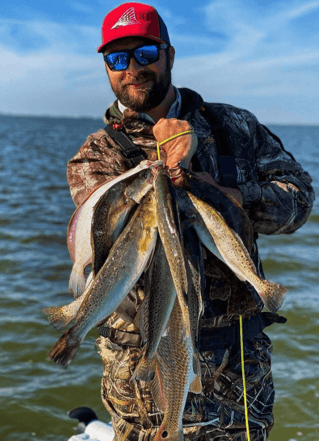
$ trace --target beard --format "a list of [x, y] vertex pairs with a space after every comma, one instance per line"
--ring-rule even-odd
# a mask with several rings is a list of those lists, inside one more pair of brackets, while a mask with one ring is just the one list
[[[165, 70], [158, 78], [154, 72], [142, 72], [134, 78], [134, 84], [139, 84], [145, 81], [152, 80], [152, 85], [139, 88], [139, 93], [134, 95], [130, 94], [129, 88], [129, 84], [123, 84], [123, 81], [119, 81], [115, 84], [111, 83], [111, 87], [118, 100], [126, 107], [137, 112], [145, 112], [158, 106], [165, 98], [171, 83], [171, 72], [169, 58], [167, 55]], [[126, 77], [123, 74], [123, 79]]]

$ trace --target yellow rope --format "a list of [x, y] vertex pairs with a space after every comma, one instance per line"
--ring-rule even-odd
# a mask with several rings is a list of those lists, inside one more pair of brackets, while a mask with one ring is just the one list
[[241, 314], [239, 318], [240, 320], [240, 338], [241, 358], [242, 375], [243, 383], [244, 402], [245, 410], [246, 429], [247, 435], [247, 440], [250, 441], [249, 427], [248, 416], [248, 408], [247, 404], [246, 385], [245, 378], [244, 361], [244, 357], [243, 336], [243, 331], [242, 318]]
[[171, 137], [160, 142], [157, 142], [157, 148], [158, 160], [160, 160], [160, 151], [159, 147], [167, 142], [172, 140], [180, 136], [188, 134], [194, 133], [194, 130], [189, 130], [187, 131], [181, 132], [175, 135], [171, 136]]

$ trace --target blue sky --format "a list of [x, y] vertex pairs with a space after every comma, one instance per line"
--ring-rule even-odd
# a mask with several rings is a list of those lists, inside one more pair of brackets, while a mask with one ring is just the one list
[[[200, 2], [185, 0], [158, 0], [152, 3], [167, 24], [171, 41], [177, 51], [173, 74], [173, 83], [177, 86], [189, 87], [200, 93], [206, 101], [227, 103], [250, 110], [264, 123], [319, 124], [319, 0], [216, 0]], [[95, 52], [100, 43], [100, 27], [105, 14], [120, 3], [112, 0], [75, 0], [65, 1], [16, 0], [13, 4], [7, 0], [0, 5], [0, 112], [14, 114], [89, 116], [101, 117], [105, 109], [114, 99], [107, 80], [101, 55]]]

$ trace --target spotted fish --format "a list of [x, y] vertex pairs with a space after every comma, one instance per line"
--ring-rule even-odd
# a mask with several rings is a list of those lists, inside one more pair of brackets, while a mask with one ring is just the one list
[[155, 252], [151, 264], [144, 277], [145, 299], [141, 307], [139, 319], [139, 326], [143, 344], [145, 345], [143, 355], [134, 373], [133, 378], [145, 381], [149, 381], [154, 377], [155, 367], [155, 357], [160, 340], [166, 329], [170, 315], [176, 299], [176, 291], [162, 243], [160, 239], [158, 239]]
[[205, 202], [188, 192], [188, 195], [196, 209], [200, 214], [221, 256], [226, 264], [236, 275], [240, 280], [249, 282], [256, 290], [266, 307], [272, 312], [276, 312], [282, 304], [287, 289], [279, 284], [270, 282], [259, 277], [256, 271], [255, 265], [251, 259], [247, 250], [238, 234], [228, 226], [225, 220], [217, 210]]
[[94, 207], [99, 200], [101, 196], [116, 184], [133, 176], [148, 168], [155, 166], [157, 162], [143, 161], [136, 167], [126, 172], [109, 182], [103, 184], [90, 194], [85, 200], [77, 209], [70, 220], [68, 228], [67, 239], [68, 248], [72, 259], [74, 263], [70, 277], [69, 286], [69, 290], [72, 291], [75, 297], [79, 297], [83, 292], [85, 288], [85, 279], [84, 270], [87, 265], [92, 262], [91, 231], [91, 223], [93, 215]]
[[147, 265], [155, 247], [157, 236], [157, 221], [155, 211], [155, 200], [153, 192], [149, 192], [142, 201], [130, 221], [114, 244], [106, 261], [93, 281], [88, 287], [83, 301], [77, 313], [75, 324], [64, 333], [48, 354], [48, 358], [65, 367], [70, 363], [78, 350], [81, 343], [90, 329], [115, 311], [140, 277]]
[[164, 248], [166, 257], [168, 262], [180, 305], [181, 309], [187, 336], [191, 335], [189, 312], [186, 300], [186, 296], [188, 287], [186, 270], [185, 266], [183, 250], [178, 229], [176, 224], [174, 210], [174, 202], [168, 175], [162, 167], [157, 167], [154, 183], [154, 187], [159, 234]]

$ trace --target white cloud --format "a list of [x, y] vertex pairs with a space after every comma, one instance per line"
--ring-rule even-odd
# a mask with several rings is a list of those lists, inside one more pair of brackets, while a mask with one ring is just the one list
[[[305, 122], [319, 123], [319, 115], [315, 108], [319, 97], [318, 77], [319, 71], [319, 30], [314, 32], [311, 38], [298, 39], [293, 32], [300, 18], [306, 16], [319, 8], [319, 1], [269, 3], [268, 8], [260, 9], [259, 4], [241, 0], [216, 0], [202, 9], [203, 16], [210, 31], [195, 39], [186, 26], [184, 32], [180, 32], [180, 27], [174, 27], [174, 16], [170, 10], [157, 6], [168, 25], [172, 41], [178, 51], [173, 73], [174, 84], [192, 88], [202, 94], [206, 100], [229, 103], [252, 110], [263, 122]], [[0, 112], [63, 115], [83, 115], [102, 116], [105, 109], [114, 98], [109, 86], [100, 54], [95, 53], [100, 40], [100, 26], [65, 25], [46, 20], [34, 19], [28, 21], [0, 19], [1, 57], [2, 68], [0, 75]], [[197, 45], [201, 47], [203, 56], [179, 58], [179, 47]], [[92, 8], [85, 3], [74, 1], [71, 5], [78, 10]], [[182, 15], [180, 21], [188, 18]]]

